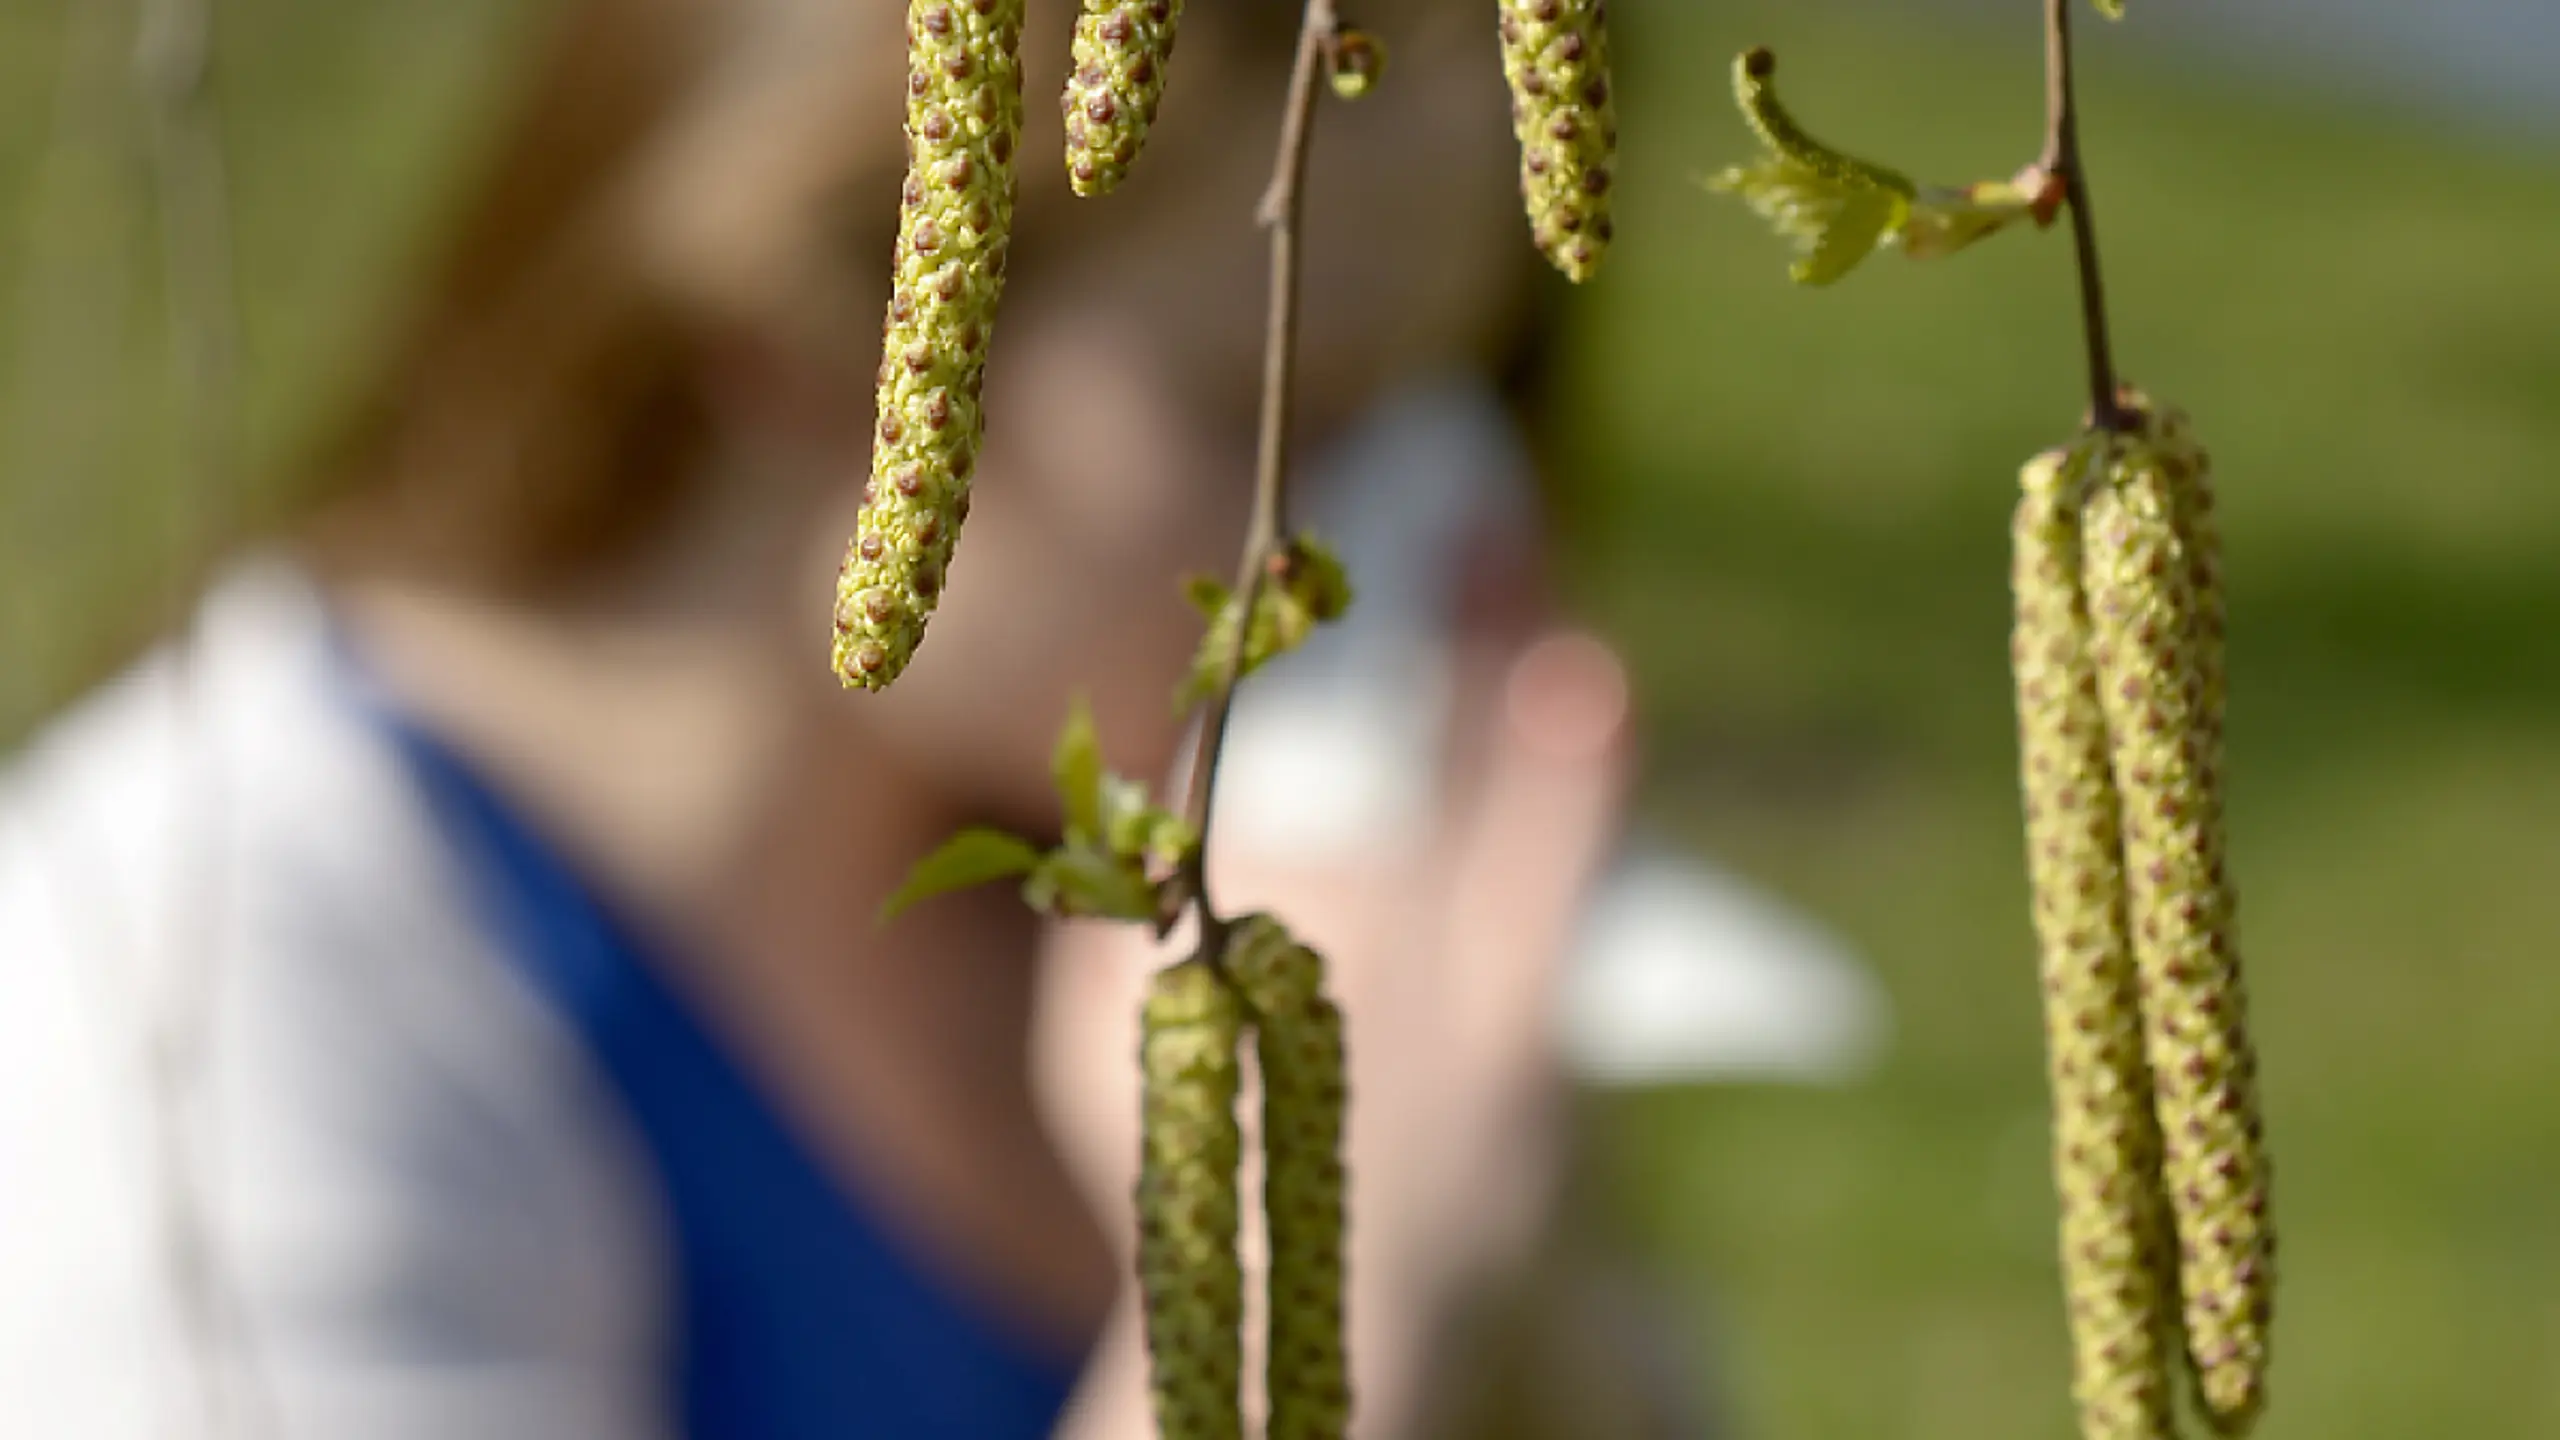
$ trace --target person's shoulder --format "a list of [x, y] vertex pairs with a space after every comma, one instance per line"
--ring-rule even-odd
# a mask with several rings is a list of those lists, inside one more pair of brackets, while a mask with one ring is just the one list
[[138, 966], [117, 983], [148, 990], [167, 951], [195, 947], [243, 923], [290, 924], [293, 910], [323, 910], [369, 870], [386, 890], [417, 848], [418, 829], [407, 825], [396, 765], [331, 686], [331, 635], [324, 605], [311, 582], [287, 562], [260, 559], [231, 573], [209, 593], [185, 627], [42, 728], [0, 776], [0, 950], [23, 956], [51, 953], [84, 968]]
[[[467, 870], [385, 730], [367, 718], [318, 591], [292, 567], [270, 563], [237, 570], [208, 596], [188, 630], [55, 719], [0, 776], [0, 1175], [0, 1269], [14, 1278], [0, 1311], [0, 1396], [89, 1409], [116, 1390], [112, 1373], [163, 1376], [184, 1313], [162, 1252], [159, 1196], [192, 1195], [242, 1307], [270, 1341], [269, 1383], [305, 1395], [346, 1380], [331, 1357], [359, 1339], [393, 1357], [434, 1345], [540, 1349], [531, 1328], [592, 1336], [596, 1366], [636, 1367], [659, 1302], [641, 1163], [586, 1055], [521, 980], [475, 913]], [[166, 1170], [190, 1154], [191, 1180]]]
[[446, 1086], [510, 1085], [577, 1066], [576, 1045], [546, 1013], [485, 922], [473, 872], [371, 698], [316, 586], [292, 565], [270, 559], [242, 566], [210, 592], [188, 629], [58, 718], [0, 779], [0, 987], [76, 987], [110, 1030], [128, 1029], [181, 1004], [202, 1006], [226, 1043], [275, 1057], [325, 1049], [350, 1076], [412, 1062], [446, 1071]]

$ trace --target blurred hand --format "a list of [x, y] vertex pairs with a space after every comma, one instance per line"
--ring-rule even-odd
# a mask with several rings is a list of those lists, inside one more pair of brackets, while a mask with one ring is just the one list
[[[1596, 640], [1554, 632], [1462, 667], [1456, 768], [1438, 822], [1419, 844], [1401, 840], [1315, 859], [1256, 851], [1249, 830], [1212, 845], [1212, 892], [1225, 914], [1269, 910], [1328, 959], [1333, 991], [1346, 1012], [1350, 1058], [1348, 1309], [1358, 1433], [1378, 1440], [1408, 1432], [1432, 1342], [1469, 1286], [1523, 1259], [1555, 1189], [1564, 1076], [1551, 1040], [1556, 989], [1587, 886], [1617, 833], [1629, 763], [1626, 685], [1618, 660]], [[1126, 926], [1069, 925], [1056, 934], [1035, 1042], [1040, 1077], [1059, 1139], [1127, 1260], [1138, 1143], [1137, 1015], [1149, 973], [1180, 955]], [[1099, 1440], [1147, 1435], [1143, 1361], [1133, 1291], [1127, 1291], [1063, 1435]], [[1259, 1180], [1247, 1165], [1248, 1209]]]

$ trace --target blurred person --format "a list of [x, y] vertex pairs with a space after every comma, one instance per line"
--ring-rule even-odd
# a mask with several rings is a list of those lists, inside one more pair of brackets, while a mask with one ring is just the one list
[[[873, 916], [908, 864], [958, 824], [1053, 825], [1046, 753], [1072, 692], [1089, 693], [1117, 768], [1152, 774], [1179, 740], [1166, 696], [1199, 632], [1175, 578], [1230, 563], [1250, 469], [1265, 252], [1254, 229], [1297, 6], [1195, 6], [1150, 153], [1110, 201], [1071, 204], [1055, 157], [1065, 6], [1038, 7], [1012, 277], [988, 378], [989, 437], [949, 596], [910, 674], [883, 697], [842, 694], [822, 661], [831, 576], [859, 504], [899, 167], [900, 6], [823, 0], [566, 0], [375, 377], [323, 454], [307, 516], [217, 576], [184, 633], [56, 721], [0, 782], [0, 1414], [42, 1435], [421, 1437], [1136, 1436], [1147, 1433], [1125, 1241], [1135, 1122], [1130, 987], [1161, 954], [1121, 929], [1044, 926], [1001, 887], [935, 902], [884, 931]], [[1457, 1309], [1533, 1245], [1562, 1163], [1551, 988], [1617, 821], [1628, 757], [1624, 681], [1605, 649], [1552, 627], [1531, 522], [1471, 534], [1464, 622], [1454, 632], [1428, 799], [1325, 856], [1239, 833], [1216, 854], [1222, 904], [1277, 909], [1331, 957], [1353, 1026], [1353, 1350], [1363, 1436], [1417, 1434], [1457, 1365], [1444, 1342]], [[1395, 44], [1396, 76], [1360, 106], [1329, 106], [1315, 144], [1299, 428], [1310, 443], [1350, 434], [1382, 399], [1439, 376], [1488, 394], [1539, 328], [1489, 22], [1459, 0], [1377, 0], [1361, 17]]]

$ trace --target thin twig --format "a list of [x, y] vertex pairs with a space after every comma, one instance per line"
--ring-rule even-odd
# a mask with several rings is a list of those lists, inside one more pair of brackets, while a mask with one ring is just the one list
[[2079, 137], [2070, 23], [2071, 0], [2046, 0], [2047, 132], [2040, 168], [2063, 181], [2074, 234], [2090, 392], [2090, 423], [2100, 429], [2120, 429], [2125, 419], [2119, 407], [2096, 236]]
[[1272, 180], [1261, 202], [1257, 219], [1270, 233], [1270, 279], [1253, 509], [1231, 593], [1240, 615], [1223, 674], [1202, 718], [1188, 781], [1185, 818], [1200, 838], [1179, 889], [1200, 914], [1205, 938], [1213, 938], [1219, 923], [1210, 905], [1206, 877], [1209, 824], [1217, 774], [1259, 595], [1281, 550], [1285, 522], [1288, 445], [1297, 332], [1303, 190], [1320, 75], [1339, 28], [1333, 0], [1307, 0], [1290, 82]]

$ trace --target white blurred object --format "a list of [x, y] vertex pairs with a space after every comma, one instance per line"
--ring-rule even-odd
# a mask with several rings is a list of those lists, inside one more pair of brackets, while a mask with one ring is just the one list
[[[1341, 553], [1356, 595], [1350, 613], [1241, 691], [1222, 765], [1215, 823], [1252, 833], [1256, 846], [1306, 855], [1400, 842], [1430, 822], [1446, 717], [1459, 568], [1469, 538], [1484, 527], [1532, 522], [1530, 464], [1502, 406], [1481, 383], [1457, 382], [1413, 391], [1331, 455], [1304, 490], [1306, 524]], [[1568, 1064], [1586, 1084], [1628, 1086], [1750, 1080], [1834, 1083], [1857, 1078], [1878, 1060], [1890, 1025], [1885, 997], [1862, 963], [1814, 922], [1727, 872], [1654, 843], [1630, 844], [1595, 886], [1557, 1018]]]
[[1581, 946], [1565, 992], [1561, 1028], [1569, 1062], [1583, 1079], [1597, 1084], [1640, 1085], [1725, 1080], [1785, 1080], [1831, 1084], [1856, 1079], [1874, 1067], [1887, 1040], [1887, 1006], [1877, 982], [1837, 940], [1799, 913], [1721, 869], [1656, 846], [1638, 845], [1602, 878], [1583, 923]]

